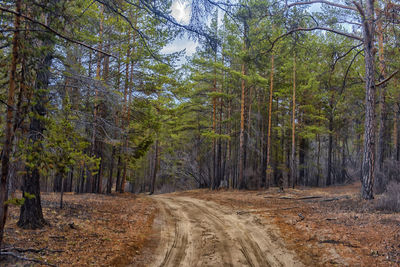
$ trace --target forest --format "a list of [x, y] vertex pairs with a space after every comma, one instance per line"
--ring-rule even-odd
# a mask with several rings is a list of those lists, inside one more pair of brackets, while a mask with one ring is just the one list
[[[195, 198], [225, 204], [235, 198], [238, 216], [259, 208], [256, 195], [272, 201], [266, 206], [287, 209], [293, 199], [320, 205], [336, 203], [341, 207], [347, 203], [358, 212], [365, 209], [382, 219], [380, 212], [394, 216], [391, 222], [397, 232], [390, 237], [400, 240], [400, 87], [400, 2], [396, 0], [286, 0], [189, 0], [0, 0], [0, 149], [1, 153], [0, 208], [0, 253], [24, 261], [23, 257], [5, 249], [5, 244], [11, 244], [6, 224], [11, 224], [20, 229], [46, 229], [52, 225], [43, 210], [48, 209], [64, 214], [76, 205], [102, 205], [113, 208], [131, 201], [138, 214], [149, 209], [149, 225], [160, 214], [164, 214], [166, 229], [177, 232], [167, 214], [175, 204], [184, 212], [188, 204], [206, 210], [211, 223], [214, 210], [223, 208], [189, 200]], [[265, 258], [257, 256], [266, 253], [255, 249], [246, 254], [244, 247], [269, 246], [256, 238], [245, 239], [236, 232], [228, 233], [241, 240], [243, 259], [223, 253], [209, 262], [197, 258], [199, 266], [240, 265], [246, 260], [250, 266], [270, 266]], [[171, 249], [160, 266], [188, 266], [187, 253]], [[400, 245], [392, 251], [375, 257], [387, 257], [386, 263], [400, 264]], [[293, 267], [299, 261], [310, 266], [322, 260], [293, 259], [288, 256], [280, 264]], [[195, 51], [181, 50], [177, 43], [195, 43]], [[126, 266], [127, 261], [95, 264]], [[303, 223], [305, 211], [296, 212], [295, 217]], [[175, 203], [160, 194], [177, 195]], [[55, 266], [80, 264], [55, 261]], [[225, 225], [215, 225], [215, 229], [230, 228], [228, 220]], [[38, 264], [48, 265], [45, 261], [29, 259]], [[278, 245], [281, 254], [292, 255]], [[195, 211], [187, 211], [190, 217], [197, 217]], [[254, 224], [253, 235], [261, 230]], [[179, 239], [182, 247], [188, 244]], [[184, 14], [176, 16], [176, 9]]]

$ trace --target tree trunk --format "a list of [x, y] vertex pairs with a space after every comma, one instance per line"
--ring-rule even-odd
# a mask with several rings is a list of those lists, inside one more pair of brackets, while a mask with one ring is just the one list
[[[333, 114], [330, 114], [329, 121], [329, 128], [328, 147], [328, 157], [327, 170], [327, 174], [326, 185], [329, 186], [332, 184], [332, 160], [333, 142]], [[333, 112], [332, 109], [331, 112]]]
[[[1, 156], [1, 169], [0, 192], [0, 248], [3, 240], [5, 222], [6, 224], [8, 206], [6, 202], [8, 198], [8, 184], [10, 161], [13, 139], [14, 106], [14, 102], [16, 82], [16, 69], [18, 62], [18, 56], [19, 32], [15, 30], [13, 38], [12, 61], [10, 66], [9, 89], [8, 91], [7, 106], [6, 125], [5, 130], [5, 141], [3, 146], [3, 150]], [[14, 23], [14, 28], [18, 29], [20, 25], [20, 16], [16, 15]], [[19, 13], [21, 12], [21, 0], [16, 0], [16, 12]]]
[[296, 127], [295, 120], [296, 99], [296, 56], [295, 54], [293, 61], [293, 85], [292, 106], [292, 145], [291, 150], [290, 167], [292, 186], [294, 189], [296, 182], [296, 174], [295, 165], [296, 161], [295, 154], [295, 125]]
[[121, 181], [120, 176], [121, 178], [121, 157], [120, 152], [121, 154], [121, 148], [118, 150], [120, 150], [118, 154], [117, 169], [116, 184], [115, 191], [118, 192], [120, 191], [120, 187]]
[[154, 166], [152, 176], [150, 192], [150, 195], [154, 194], [156, 179], [157, 174], [158, 170], [158, 163], [159, 151], [159, 147], [158, 143], [159, 143], [158, 139], [156, 139], [155, 144], [155, 151], [154, 162]]
[[[230, 137], [227, 141], [227, 151], [226, 160], [228, 167], [226, 171], [227, 181], [228, 179], [229, 188], [233, 188], [233, 181], [232, 172], [233, 174], [232, 166], [233, 168], [231, 153], [231, 139]], [[231, 126], [232, 128], [231, 121], [231, 109], [232, 101], [228, 99], [228, 135], [231, 136]]]
[[[37, 74], [34, 95], [35, 104], [31, 109], [32, 116], [30, 117], [29, 138], [29, 145], [32, 151], [30, 153], [35, 154], [39, 154], [43, 153], [42, 143], [45, 126], [44, 118], [47, 113], [46, 107], [50, 74], [50, 69], [53, 57], [53, 49], [54, 44], [51, 38], [47, 38], [42, 41], [44, 47], [50, 49], [46, 53], [44, 58], [38, 64], [36, 67]], [[27, 229], [35, 229], [43, 227], [45, 223], [43, 216], [40, 197], [40, 181], [39, 164], [35, 164], [35, 166], [31, 168], [27, 166], [26, 169], [26, 175], [24, 175], [23, 188], [23, 197], [25, 197], [25, 201], [20, 210], [20, 218], [18, 222], [19, 227]]]
[[361, 190], [363, 198], [368, 200], [373, 199], [374, 168], [375, 162], [375, 88], [375, 78], [374, 53], [375, 55], [374, 46], [374, 0], [366, 0], [366, 16], [363, 20], [364, 50], [365, 70], [366, 90], [366, 96], [365, 105], [366, 109], [365, 116], [364, 141], [364, 146], [362, 168], [362, 188]]
[[318, 145], [317, 152], [317, 175], [316, 180], [317, 178], [315, 185], [318, 186], [319, 186], [321, 175], [320, 159], [321, 149], [321, 141], [320, 134], [317, 134], [317, 141]]
[[[210, 189], [216, 189], [217, 185], [216, 186], [217, 166], [217, 162], [216, 157], [217, 159], [216, 150], [216, 143], [217, 141], [215, 137], [216, 131], [216, 105], [217, 105], [216, 101], [216, 97], [214, 94], [212, 101], [213, 108], [212, 115], [212, 127], [213, 131], [212, 150], [212, 173], [211, 178]], [[213, 91], [215, 94], [217, 90], [216, 85], [216, 69], [215, 71], [213, 85]]]
[[[241, 85], [241, 114], [240, 127], [239, 148], [239, 170], [238, 185], [239, 189], [243, 189], [245, 187], [244, 182], [244, 166], [245, 154], [244, 156], [245, 150], [245, 132], [244, 134], [245, 128], [244, 130], [245, 122], [245, 105], [246, 93], [245, 82], [244, 78], [242, 78]], [[245, 67], [245, 63], [242, 63], [242, 68], [241, 72], [243, 76], [246, 75]]]
[[270, 162], [271, 136], [271, 132], [272, 120], [271, 122], [272, 114], [272, 106], [273, 96], [274, 76], [274, 56], [272, 53], [271, 58], [271, 62], [270, 83], [269, 101], [268, 116], [268, 121], [267, 142], [267, 150], [266, 167], [267, 165], [266, 174], [266, 179], [265, 188], [268, 189], [270, 185], [271, 181], [272, 168], [271, 167]]
[[299, 144], [299, 184], [301, 184], [305, 185], [305, 161], [307, 145], [307, 141], [303, 138], [300, 137]]
[[107, 183], [107, 194], [111, 194], [113, 181], [114, 162], [116, 148], [114, 144], [112, 147], [112, 151], [110, 163], [109, 177]]
[[344, 136], [343, 140], [342, 149], [342, 157], [341, 176], [341, 180], [339, 182], [343, 184], [346, 180], [347, 175], [346, 166], [346, 160], [347, 162], [346, 155], [346, 150], [347, 136], [347, 132]]
[[61, 187], [60, 202], [60, 209], [63, 209], [63, 202], [64, 188], [65, 188], [64, 185], [64, 181], [63, 183], [64, 177], [64, 175], [62, 174], [60, 174], [61, 179], [62, 183], [61, 181]]
[[[393, 118], [394, 116], [393, 129], [393, 148], [394, 150], [392, 155], [392, 159], [395, 160], [399, 160], [398, 138], [398, 131], [399, 113], [399, 103], [396, 101], [394, 104], [394, 108], [393, 112], [394, 112]], [[397, 101], [398, 97], [398, 95], [396, 98]], [[395, 79], [395, 83], [396, 85], [396, 81]]]
[[[383, 167], [385, 147], [385, 136], [386, 112], [386, 84], [384, 84], [380, 87], [379, 112], [379, 126], [377, 156], [377, 167], [379, 172], [381, 172]], [[377, 24], [378, 30], [377, 32], [378, 34], [379, 58], [380, 80], [384, 80], [386, 76], [386, 70], [384, 53], [383, 40], [384, 36], [383, 35], [382, 20], [379, 20]], [[382, 183], [384, 181], [377, 181], [378, 183]], [[382, 178], [382, 175], [377, 176]]]
[[61, 190], [61, 184], [62, 180], [59, 174], [57, 174], [54, 176], [53, 191], [54, 192], [60, 192]]
[[[101, 148], [95, 145], [101, 142], [96, 138], [96, 134], [97, 128], [96, 130], [97, 117], [99, 110], [99, 103], [98, 98], [99, 92], [98, 88], [101, 83], [101, 73], [102, 57], [102, 53], [98, 52], [97, 59], [96, 75], [96, 79], [97, 83], [95, 87], [94, 113], [93, 118], [92, 141], [92, 156], [96, 155], [101, 157]], [[102, 165], [102, 158], [101, 160], [98, 173], [94, 176], [92, 181], [93, 183], [91, 193], [100, 193], [101, 188], [102, 170], [101, 171]], [[99, 50], [102, 50], [103, 46], [103, 32], [104, 10], [104, 5], [101, 5], [100, 23], [99, 28]]]

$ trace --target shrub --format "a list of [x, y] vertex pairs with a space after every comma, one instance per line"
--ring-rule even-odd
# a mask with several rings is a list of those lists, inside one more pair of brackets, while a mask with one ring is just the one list
[[400, 212], [400, 183], [392, 181], [387, 185], [387, 187], [386, 191], [378, 201], [377, 206], [378, 209], [383, 210], [394, 212]]

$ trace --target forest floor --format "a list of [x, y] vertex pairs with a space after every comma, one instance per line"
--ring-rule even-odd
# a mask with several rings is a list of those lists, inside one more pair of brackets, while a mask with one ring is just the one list
[[155, 249], [157, 238], [152, 236], [152, 229], [153, 221], [157, 212], [157, 205], [153, 199], [127, 193], [122, 195], [109, 196], [93, 194], [72, 194], [68, 193], [64, 195], [64, 208], [59, 210], [59, 194], [51, 193], [42, 193], [42, 204], [44, 216], [50, 225], [38, 230], [24, 230], [16, 226], [19, 214], [19, 207], [11, 206], [5, 232], [5, 237], [3, 249], [21, 257], [32, 259], [36, 261], [21, 260], [11, 256], [0, 259], [0, 266], [31, 266], [30, 264], [42, 265], [38, 261], [55, 266], [125, 266], [129, 265], [138, 266], [148, 265], [151, 258], [151, 251]]
[[[400, 266], [400, 214], [381, 212], [375, 208], [378, 198], [372, 201], [362, 201], [359, 196], [359, 184], [324, 188], [309, 188], [287, 189], [281, 194], [275, 187], [265, 191], [197, 190], [152, 196], [127, 194], [110, 196], [91, 194], [65, 194], [65, 209], [58, 209], [59, 194], [43, 192], [42, 199], [44, 215], [50, 225], [38, 230], [23, 230], [16, 226], [19, 208], [12, 206], [6, 228], [4, 246], [7, 252], [56, 266], [244, 266]], [[25, 266], [31, 262], [10, 257], [0, 260], [0, 266]]]

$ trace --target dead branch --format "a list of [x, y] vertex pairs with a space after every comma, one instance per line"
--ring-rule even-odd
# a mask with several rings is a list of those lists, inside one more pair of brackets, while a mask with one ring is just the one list
[[63, 250], [52, 250], [47, 248], [49, 247], [40, 248], [42, 249], [26, 248], [27, 249], [23, 248], [13, 247], [9, 247], [1, 250], [1, 252], [5, 252], [14, 250], [21, 253], [28, 252], [35, 253], [39, 253], [45, 251], [47, 251], [51, 253], [60, 253], [65, 251]]
[[389, 76], [385, 79], [374, 86], [378, 87], [384, 84], [394, 77], [399, 71], [400, 70], [397, 70], [395, 71]]
[[322, 198], [322, 196], [307, 196], [298, 198], [296, 198], [300, 200], [315, 199]]
[[16, 254], [12, 252], [0, 252], [0, 256], [11, 256], [18, 259], [23, 261], [27, 261], [34, 262], [39, 264], [44, 265], [55, 267], [57, 266], [43, 261], [32, 258], [27, 258]]
[[296, 207], [289, 207], [285, 208], [277, 209], [274, 211], [287, 210], [298, 208], [301, 208], [298, 206], [294, 206]]
[[342, 245], [354, 248], [359, 248], [359, 246], [351, 244], [350, 242], [341, 241], [329, 239], [327, 240], [322, 240], [318, 242], [320, 243], [337, 244], [342, 244]]

